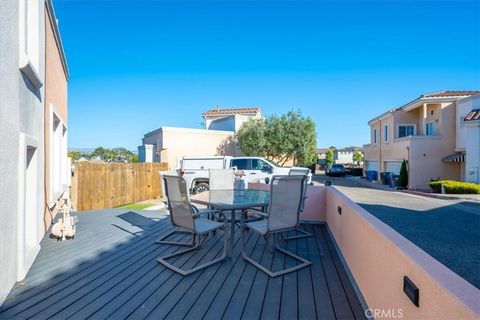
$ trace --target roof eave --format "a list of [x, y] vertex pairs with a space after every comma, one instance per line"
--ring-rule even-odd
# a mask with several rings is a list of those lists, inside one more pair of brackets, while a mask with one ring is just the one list
[[70, 75], [67, 62], [66, 60], [66, 56], [64, 51], [62, 42], [60, 34], [58, 27], [57, 21], [53, 5], [52, 0], [45, 0], [47, 12], [49, 17], [50, 23], [52, 27], [54, 33], [54, 37], [57, 45], [57, 49], [58, 49], [62, 64], [67, 81], [69, 80]]

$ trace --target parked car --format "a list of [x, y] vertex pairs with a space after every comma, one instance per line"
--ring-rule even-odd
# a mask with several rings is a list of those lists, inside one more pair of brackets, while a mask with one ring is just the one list
[[334, 164], [329, 168], [327, 172], [326, 171], [327, 176], [338, 176], [345, 177], [346, 173], [345, 167], [341, 164]]
[[[205, 191], [209, 189], [209, 169], [227, 169], [231, 168], [235, 170], [242, 171], [244, 174], [243, 180], [248, 188], [248, 182], [256, 180], [266, 183], [268, 183], [274, 175], [288, 175], [292, 168], [298, 169], [300, 167], [282, 167], [273, 161], [265, 159], [261, 157], [242, 157], [220, 156], [212, 156], [208, 157], [183, 157], [178, 172], [178, 174], [184, 177], [192, 194], [196, 194]], [[308, 178], [308, 183], [311, 183], [312, 175], [310, 172]]]

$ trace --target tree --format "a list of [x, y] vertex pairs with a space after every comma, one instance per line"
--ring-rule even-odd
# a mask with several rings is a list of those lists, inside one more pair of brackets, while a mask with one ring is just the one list
[[82, 157], [82, 153], [79, 151], [69, 151], [68, 153], [68, 157], [69, 157], [73, 160], [71, 161], [75, 161], [81, 158]]
[[400, 171], [399, 183], [402, 188], [407, 188], [408, 184], [408, 176], [407, 165], [406, 160], [403, 160]]
[[265, 135], [265, 125], [263, 119], [250, 119], [245, 122], [237, 132], [236, 137], [239, 146], [243, 153], [248, 156], [266, 156], [265, 148], [266, 144]]
[[244, 123], [237, 133], [236, 137], [239, 147], [245, 155], [252, 156], [262, 156], [268, 159], [277, 161], [280, 165], [284, 165], [287, 161], [292, 160], [294, 165], [309, 166], [316, 163], [317, 154], [316, 151], [316, 140], [315, 123], [311, 118], [302, 116], [301, 112], [297, 111], [291, 111], [286, 114], [280, 116], [274, 115], [264, 120], [258, 119], [251, 119]]
[[359, 163], [363, 161], [363, 155], [360, 151], [359, 149], [355, 149], [354, 152], [352, 159], [354, 163], [355, 162], [358, 166], [359, 164]]
[[327, 152], [325, 158], [325, 160], [326, 168], [330, 168], [333, 165], [334, 161], [334, 153], [332, 148], [330, 148]]

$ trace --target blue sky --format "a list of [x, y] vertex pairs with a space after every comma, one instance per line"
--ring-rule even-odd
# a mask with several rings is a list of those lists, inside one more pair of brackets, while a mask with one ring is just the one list
[[201, 127], [201, 112], [215, 107], [260, 106], [265, 115], [284, 113], [292, 109], [300, 109], [305, 116], [311, 116], [317, 124], [318, 146], [338, 146], [361, 145], [369, 141], [368, 120], [390, 108], [404, 104], [424, 93], [442, 90], [480, 89], [480, 2], [413, 1], [389, 2], [337, 1], [195, 1], [96, 1], [54, 0], [57, 15], [71, 75], [69, 83], [69, 146], [79, 148], [123, 146], [132, 149], [141, 144], [142, 135], [161, 126]]

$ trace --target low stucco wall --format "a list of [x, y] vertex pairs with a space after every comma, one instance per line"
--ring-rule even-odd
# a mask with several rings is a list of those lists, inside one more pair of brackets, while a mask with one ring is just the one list
[[[360, 207], [333, 187], [325, 189], [326, 221], [361, 292], [371, 310], [381, 310], [399, 315], [401, 313], [403, 319], [480, 319], [480, 291], [450, 270], [388, 226]], [[403, 292], [403, 278], [406, 274], [419, 289], [419, 307], [415, 306]], [[337, 213], [340, 206], [341, 214]]]

